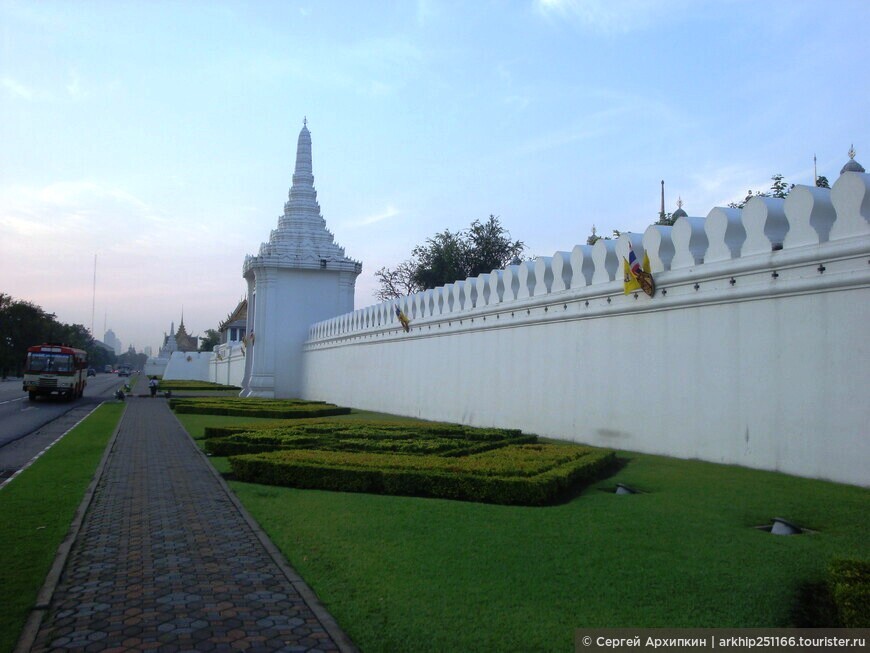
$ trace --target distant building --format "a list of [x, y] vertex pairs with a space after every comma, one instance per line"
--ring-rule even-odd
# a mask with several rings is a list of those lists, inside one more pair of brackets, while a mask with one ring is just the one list
[[233, 312], [229, 314], [226, 320], [220, 324], [219, 329], [221, 337], [220, 344], [245, 341], [248, 306], [247, 298], [241, 300]]
[[199, 348], [199, 337], [190, 335], [187, 333], [182, 316], [181, 322], [177, 331], [175, 330], [174, 321], [171, 325], [170, 334], [165, 334], [163, 344], [158, 354], [158, 358], [165, 359], [169, 359], [172, 353], [177, 351], [184, 352], [196, 352]]
[[[96, 348], [104, 351], [108, 354], [117, 355], [113, 347], [106, 343], [96, 339], [93, 341]], [[106, 333], [112, 333], [110, 331]]]
[[103, 342], [114, 351], [115, 355], [120, 355], [122, 352], [122, 343], [117, 337], [113, 330], [109, 329], [105, 332]]

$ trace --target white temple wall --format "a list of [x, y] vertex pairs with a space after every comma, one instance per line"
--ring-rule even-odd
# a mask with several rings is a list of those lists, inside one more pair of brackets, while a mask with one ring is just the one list
[[[831, 191], [799, 188], [785, 202], [753, 201], [742, 211], [715, 209], [705, 218], [681, 218], [672, 228], [652, 227], [642, 236], [632, 235], [540, 259], [537, 266], [520, 266], [357, 311], [312, 325], [305, 348], [303, 396], [370, 410], [476, 425], [519, 428], [531, 433], [620, 449], [706, 460], [870, 486], [870, 461], [867, 325], [870, 321], [870, 174], [845, 173]], [[655, 297], [622, 293], [621, 271], [629, 240], [640, 259], [648, 246], [658, 289]], [[411, 333], [404, 333], [393, 314], [396, 302], [412, 320]]]
[[214, 355], [213, 352], [176, 352], [172, 353], [163, 375], [163, 380], [190, 380], [207, 381], [211, 379], [210, 368], [211, 360]]
[[246, 364], [246, 346], [239, 342], [228, 342], [214, 348], [214, 353], [209, 368], [209, 381], [220, 384], [241, 387], [243, 382]]
[[169, 361], [169, 358], [152, 358], [147, 359], [142, 372], [148, 377], [155, 376], [163, 376]]
[[291, 398], [301, 396], [302, 347], [307, 338], [309, 325], [319, 320], [343, 313], [354, 305], [342, 283], [345, 273], [333, 270], [288, 268], [269, 268], [256, 271], [254, 295], [255, 301], [252, 326], [247, 345], [247, 355], [251, 357], [254, 372], [248, 382], [251, 392], [247, 396], [258, 396]]

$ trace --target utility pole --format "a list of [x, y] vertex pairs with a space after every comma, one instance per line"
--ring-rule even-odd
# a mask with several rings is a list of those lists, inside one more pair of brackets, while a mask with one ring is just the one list
[[96, 279], [97, 259], [97, 255], [95, 252], [94, 259], [93, 282], [92, 303], [92, 307], [91, 332], [91, 336], [95, 338], [94, 333], [95, 306]]

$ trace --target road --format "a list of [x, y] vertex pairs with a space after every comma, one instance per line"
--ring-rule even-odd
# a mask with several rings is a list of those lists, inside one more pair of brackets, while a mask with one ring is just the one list
[[10, 476], [106, 399], [112, 398], [116, 390], [130, 379], [110, 374], [99, 374], [89, 378], [83, 397], [74, 401], [51, 397], [29, 401], [20, 380], [8, 380], [0, 382], [0, 482]]

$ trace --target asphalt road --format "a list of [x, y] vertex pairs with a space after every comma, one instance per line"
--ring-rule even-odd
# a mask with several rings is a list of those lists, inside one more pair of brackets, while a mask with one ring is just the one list
[[0, 482], [9, 477], [106, 399], [112, 398], [116, 390], [130, 379], [112, 374], [99, 374], [89, 378], [83, 397], [74, 401], [51, 397], [29, 401], [20, 380], [8, 380], [0, 382]]

